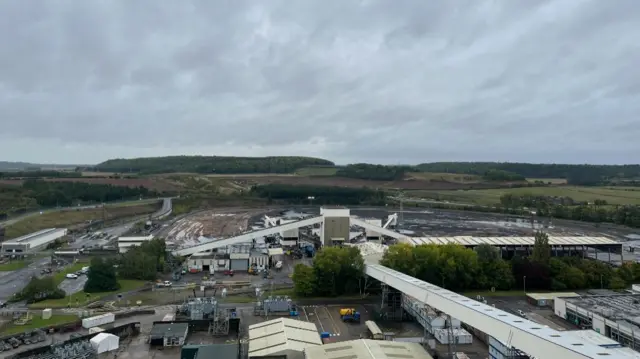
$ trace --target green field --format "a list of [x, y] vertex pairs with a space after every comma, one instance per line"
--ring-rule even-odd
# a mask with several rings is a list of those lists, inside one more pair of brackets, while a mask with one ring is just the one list
[[640, 191], [633, 191], [611, 187], [591, 187], [569, 186], [559, 186], [555, 187], [530, 187], [497, 189], [475, 190], [435, 191], [415, 191], [407, 192], [408, 196], [413, 197], [435, 199], [445, 201], [469, 203], [481, 205], [494, 205], [500, 203], [500, 197], [505, 194], [510, 193], [517, 195], [522, 195], [529, 194], [537, 196], [546, 196], [569, 197], [576, 201], [587, 202], [599, 199], [607, 201], [608, 204], [615, 205], [640, 205]]
[[69, 323], [73, 323], [79, 320], [79, 317], [75, 315], [54, 315], [49, 319], [46, 320], [42, 318], [40, 314], [33, 314], [32, 318], [27, 324], [23, 325], [10, 324], [0, 332], [0, 334], [5, 335], [20, 333], [40, 328], [44, 328], [57, 325]]
[[336, 167], [305, 167], [295, 171], [295, 174], [299, 176], [334, 176], [339, 168]]
[[108, 220], [152, 213], [159, 209], [159, 205], [154, 203], [141, 205], [134, 202], [128, 202], [121, 205], [107, 205], [104, 209], [100, 208], [92, 208], [76, 210], [53, 211], [28, 216], [18, 221], [7, 226], [5, 235], [9, 239], [35, 232], [42, 229], [68, 227], [75, 225], [86, 223], [91, 220], [102, 220], [103, 216]]
[[143, 287], [148, 282], [137, 280], [122, 280], [118, 280], [121, 286], [120, 290], [107, 292], [89, 293], [82, 291], [60, 299], [50, 299], [28, 305], [32, 309], [57, 308], [61, 308], [69, 306], [74, 307], [85, 305], [92, 302], [97, 301], [105, 297], [138, 289]]

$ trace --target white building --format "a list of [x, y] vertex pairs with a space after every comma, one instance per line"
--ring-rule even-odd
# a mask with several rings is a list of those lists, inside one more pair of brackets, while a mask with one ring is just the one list
[[322, 346], [322, 342], [316, 326], [312, 323], [286, 318], [281, 318], [252, 325], [249, 326], [249, 345], [248, 354], [249, 358], [266, 357], [273, 357], [286, 355], [287, 359], [300, 359], [304, 358], [304, 352], [314, 347], [318, 347]]
[[364, 339], [359, 340], [343, 341], [305, 349], [305, 359], [342, 359], [346, 358], [353, 359], [395, 359], [399, 358], [406, 359], [432, 359], [432, 357], [419, 343], [403, 342], [395, 342]]
[[135, 246], [139, 246], [143, 243], [151, 240], [155, 237], [151, 234], [143, 237], [118, 237], [118, 249], [120, 253], [124, 253], [129, 250], [130, 247]]
[[66, 236], [68, 232], [66, 228], [49, 228], [51, 229], [46, 229], [23, 236], [3, 242], [0, 250], [1, 254], [6, 256], [13, 255], [24, 255], [39, 250], [46, 249], [47, 246], [57, 240]]
[[636, 350], [640, 350], [640, 295], [634, 294], [614, 294], [612, 295], [595, 295], [579, 297], [563, 298], [559, 297], [554, 299], [554, 313], [584, 329], [592, 329], [606, 337]]

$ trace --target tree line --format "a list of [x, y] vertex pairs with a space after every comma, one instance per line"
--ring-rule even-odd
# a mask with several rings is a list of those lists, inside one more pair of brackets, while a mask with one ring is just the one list
[[334, 162], [318, 158], [291, 156], [259, 157], [236, 157], [214, 156], [169, 156], [160, 157], [125, 159], [112, 159], [86, 169], [92, 171], [128, 173], [134, 172], [145, 174], [174, 173], [184, 172], [206, 174], [237, 174], [260, 173], [292, 173], [298, 169], [313, 166], [333, 166]]
[[317, 186], [299, 185], [295, 186], [279, 184], [269, 184], [267, 185], [259, 185], [252, 187], [250, 194], [265, 199], [269, 202], [278, 202], [292, 204], [307, 204], [311, 203], [320, 205], [325, 204], [336, 204], [347, 205], [362, 204], [381, 205], [385, 203], [386, 196], [385, 192], [366, 188], [356, 188]]
[[0, 172], [0, 178], [4, 179], [21, 178], [75, 178], [82, 177], [82, 173], [74, 171], [67, 171], [45, 170], [36, 170], [32, 171], [22, 171]]
[[432, 163], [424, 163], [417, 166], [418, 169], [425, 172], [437, 172], [467, 174], [483, 175], [491, 170], [501, 170], [513, 173], [529, 178], [562, 178], [567, 179], [568, 183], [579, 185], [595, 185], [600, 183], [617, 179], [634, 179], [640, 177], [640, 165], [592, 165], [584, 164], [580, 165], [568, 164], [541, 164], [525, 163], [493, 162], [434, 162]]
[[105, 184], [94, 184], [78, 182], [59, 182], [29, 179], [23, 182], [20, 186], [12, 185], [0, 186], [0, 219], [5, 217], [10, 213], [21, 213], [29, 209], [53, 207], [64, 207], [78, 204], [107, 202], [120, 200], [137, 199], [141, 197], [154, 197], [160, 194], [143, 187], [136, 187], [116, 186]]
[[485, 244], [472, 249], [455, 244], [410, 246], [406, 244], [397, 244], [390, 247], [381, 260], [380, 264], [453, 291], [490, 290], [507, 290], [520, 289], [528, 291], [534, 290], [555, 291], [597, 288], [622, 289], [640, 280], [640, 263], [625, 263], [621, 268], [614, 268], [605, 263], [595, 260], [576, 257], [553, 257], [547, 235], [538, 231], [531, 257], [516, 256], [509, 260], [503, 259], [498, 248]]
[[538, 196], [526, 194], [522, 195], [504, 194], [500, 199], [502, 207], [508, 210], [515, 209], [528, 208], [536, 211], [536, 216], [541, 217], [582, 221], [597, 223], [611, 223], [620, 225], [624, 225], [635, 228], [640, 228], [640, 206], [634, 205], [623, 205], [609, 206], [606, 200], [596, 199], [588, 203], [576, 201], [569, 197], [560, 197]]

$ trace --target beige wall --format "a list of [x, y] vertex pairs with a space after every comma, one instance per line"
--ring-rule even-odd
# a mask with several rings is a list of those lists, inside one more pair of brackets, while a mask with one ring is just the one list
[[350, 217], [325, 217], [324, 220], [323, 243], [327, 246], [332, 246], [332, 238], [341, 238], [348, 242], [350, 231]]

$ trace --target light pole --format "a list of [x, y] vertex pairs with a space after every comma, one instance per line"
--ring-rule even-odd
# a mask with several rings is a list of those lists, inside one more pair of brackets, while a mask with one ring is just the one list
[[526, 276], [523, 276], [523, 289], [526, 294]]
[[603, 289], [603, 274], [600, 275], [601, 289]]

